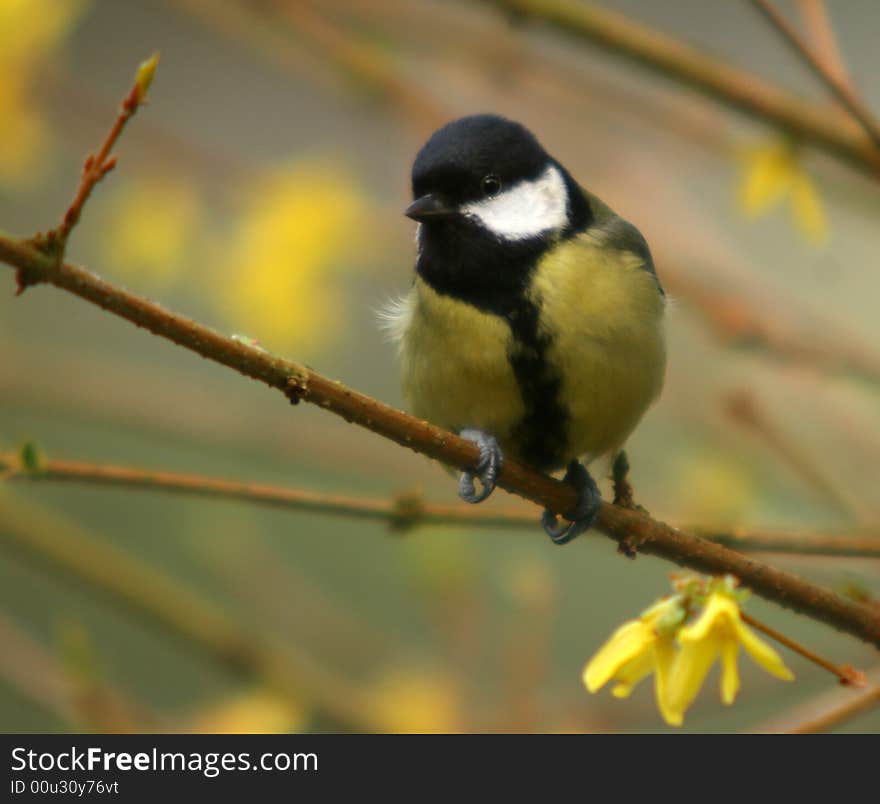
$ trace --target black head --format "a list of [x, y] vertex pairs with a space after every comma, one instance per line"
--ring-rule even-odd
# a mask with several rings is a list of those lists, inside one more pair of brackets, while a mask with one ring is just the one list
[[548, 166], [550, 158], [532, 134], [523, 126], [499, 116], [486, 114], [466, 117], [451, 122], [434, 133], [419, 152], [413, 165], [412, 178], [413, 198], [417, 199], [430, 194], [448, 208], [456, 208], [468, 202], [493, 196], [521, 181], [537, 178]]
[[474, 115], [451, 122], [433, 134], [415, 158], [412, 174], [413, 201], [405, 213], [420, 223], [418, 272], [438, 291], [465, 298], [480, 306], [492, 308], [521, 290], [538, 257], [558, 239], [587, 227], [591, 215], [583, 193], [564, 168], [545, 151], [531, 132], [522, 125], [495, 115]]

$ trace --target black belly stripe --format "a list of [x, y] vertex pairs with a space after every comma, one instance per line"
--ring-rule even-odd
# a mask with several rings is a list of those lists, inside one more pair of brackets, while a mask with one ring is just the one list
[[543, 470], [552, 470], [560, 467], [566, 459], [566, 446], [568, 438], [569, 413], [561, 400], [562, 379], [549, 363], [548, 354], [551, 338], [538, 330], [539, 311], [535, 303], [526, 298], [520, 298], [515, 307], [505, 315], [514, 337], [509, 357], [525, 408], [525, 414], [514, 430], [513, 436], [519, 456], [529, 464]]

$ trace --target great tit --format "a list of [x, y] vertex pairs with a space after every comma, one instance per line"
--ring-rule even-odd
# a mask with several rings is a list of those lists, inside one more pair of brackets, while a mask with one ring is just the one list
[[478, 465], [461, 476], [458, 493], [466, 502], [479, 503], [492, 492], [505, 455], [550, 472], [566, 467], [565, 480], [577, 489], [579, 503], [562, 524], [550, 510], [541, 516], [544, 528], [555, 543], [565, 543], [591, 526], [602, 503], [598, 486], [582, 463], [616, 455], [662, 387], [665, 369], [664, 292], [655, 272], [650, 251], [640, 231], [579, 185], [524, 126], [494, 114], [463, 117], [437, 130], [417, 154], [412, 171], [413, 202], [404, 213], [418, 222], [416, 274], [411, 291], [390, 309], [387, 323], [400, 352], [404, 396], [414, 414], [476, 442], [481, 453]]

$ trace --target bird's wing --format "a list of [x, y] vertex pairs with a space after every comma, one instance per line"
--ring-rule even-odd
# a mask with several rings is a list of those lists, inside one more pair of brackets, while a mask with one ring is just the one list
[[657, 274], [649, 247], [644, 237], [636, 226], [618, 215], [596, 196], [584, 191], [593, 212], [594, 222], [590, 229], [594, 237], [601, 235], [603, 242], [609, 247], [634, 254], [642, 261], [642, 267], [653, 277], [659, 293], [665, 297], [665, 292]]

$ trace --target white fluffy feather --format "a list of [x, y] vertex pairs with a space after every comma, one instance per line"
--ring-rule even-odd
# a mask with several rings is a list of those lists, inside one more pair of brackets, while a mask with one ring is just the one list
[[405, 334], [411, 323], [413, 314], [413, 297], [411, 293], [388, 301], [376, 313], [379, 320], [379, 325], [384, 332], [388, 341], [395, 344], [400, 348]]

